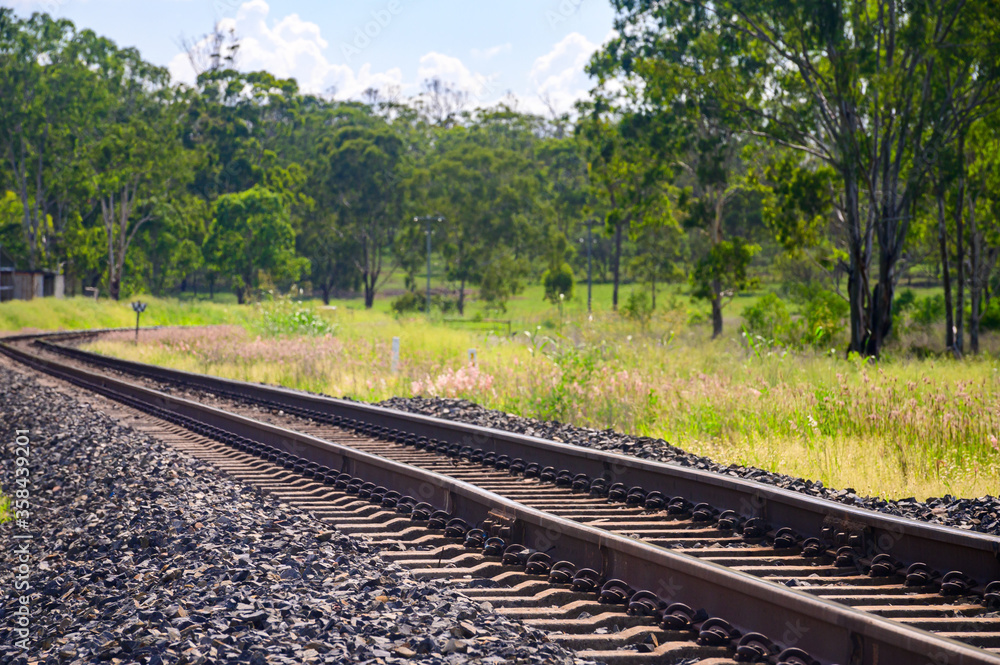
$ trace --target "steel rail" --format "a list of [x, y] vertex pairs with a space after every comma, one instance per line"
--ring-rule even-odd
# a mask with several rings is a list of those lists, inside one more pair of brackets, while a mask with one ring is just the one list
[[101, 363], [113, 369], [188, 386], [339, 416], [456, 444], [460, 444], [569, 471], [624, 484], [628, 488], [639, 487], [685, 498], [693, 504], [708, 503], [721, 510], [732, 509], [747, 518], [759, 518], [776, 527], [789, 527], [804, 537], [824, 538], [832, 543], [839, 535], [840, 545], [851, 544], [868, 558], [883, 552], [906, 564], [921, 562], [945, 574], [957, 567], [981, 586], [1000, 579], [1000, 538], [956, 528], [921, 522], [842, 504], [769, 485], [690, 468], [556, 442], [534, 437], [351, 401], [171, 369], [104, 356], [78, 349], [43, 342], [45, 348], [90, 363]]
[[[0, 341], [0, 351], [32, 367], [99, 392], [140, 401], [282, 449], [375, 483], [391, 484], [398, 492], [411, 494], [473, 524], [499, 514], [509, 521], [513, 539], [525, 545], [574, 562], [577, 566], [598, 569], [605, 578], [621, 578], [637, 589], [644, 589], [706, 609], [711, 615], [723, 617], [742, 630], [765, 633], [786, 646], [797, 641], [823, 663], [872, 665], [895, 663], [938, 665], [1000, 664], [999, 656], [778, 585], [765, 582], [753, 576], [536, 510], [465, 482], [303, 434], [31, 354]], [[447, 422], [421, 418], [424, 427]], [[312, 397], [286, 391], [289, 396]], [[363, 406], [344, 401], [345, 406]]]

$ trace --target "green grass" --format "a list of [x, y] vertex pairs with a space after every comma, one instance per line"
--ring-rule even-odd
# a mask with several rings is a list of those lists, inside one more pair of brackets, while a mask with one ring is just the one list
[[[749, 348], [737, 333], [735, 314], [722, 338], [713, 341], [704, 325], [689, 325], [693, 305], [680, 295], [668, 309], [668, 294], [648, 325], [639, 325], [609, 311], [610, 285], [597, 285], [594, 315], [586, 315], [585, 292], [559, 309], [541, 300], [541, 287], [531, 287], [508, 307], [514, 336], [445, 323], [438, 317], [389, 315], [387, 299], [368, 311], [357, 301], [268, 304], [249, 307], [152, 299], [144, 323], [230, 325], [145, 333], [138, 347], [127, 332], [91, 345], [100, 352], [188, 370], [293, 387], [369, 401], [420, 394], [467, 398], [511, 413], [657, 437], [724, 463], [748, 464], [885, 497], [995, 494], [1000, 483], [1000, 366], [995, 353], [960, 362], [944, 356], [920, 361], [904, 350], [911, 341], [926, 347], [941, 331], [905, 333], [912, 338], [892, 346], [879, 366], [844, 359], [841, 352]], [[71, 328], [134, 324], [129, 304], [72, 300], [0, 305], [0, 327]], [[399, 373], [390, 372], [391, 338], [402, 339]], [[997, 348], [996, 335], [985, 336], [984, 347]], [[478, 365], [468, 363], [468, 349], [477, 349]]]
[[[137, 321], [129, 301], [118, 302], [81, 297], [61, 299], [48, 298], [29, 301], [11, 301], [0, 304], [0, 331], [13, 332], [32, 330], [64, 330], [113, 327], [133, 327]], [[207, 325], [245, 322], [250, 308], [207, 302], [182, 302], [178, 300], [140, 296], [136, 298], [149, 304], [141, 319], [142, 326], [165, 325]]]

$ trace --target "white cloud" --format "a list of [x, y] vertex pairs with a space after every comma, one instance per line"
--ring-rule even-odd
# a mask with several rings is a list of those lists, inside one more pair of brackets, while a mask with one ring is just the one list
[[[338, 98], [357, 98], [368, 87], [402, 86], [402, 73], [399, 67], [374, 73], [367, 62], [355, 68], [349, 65], [332, 63], [326, 56], [330, 43], [323, 38], [319, 25], [302, 19], [297, 13], [289, 14], [275, 23], [269, 21], [270, 7], [265, 0], [250, 0], [240, 6], [235, 17], [222, 20], [220, 27], [226, 31], [233, 29], [239, 37], [238, 66], [243, 71], [266, 70], [279, 77], [296, 79], [301, 90], [310, 93], [324, 93], [332, 87], [336, 89]], [[174, 56], [168, 66], [173, 79], [191, 84], [195, 79], [195, 73], [186, 54], [182, 52]]]
[[489, 77], [477, 72], [473, 73], [458, 58], [431, 51], [420, 58], [418, 72], [418, 79], [421, 83], [436, 78], [457, 89], [468, 93], [472, 106], [485, 106], [496, 102], [502, 94], [499, 77]]
[[[396, 19], [398, 2], [390, 2], [387, 9], [353, 31], [349, 41], [333, 44], [323, 37], [320, 26], [294, 13], [275, 19], [267, 0], [247, 0], [240, 5], [234, 18], [225, 19], [220, 27], [234, 30], [241, 41], [236, 64], [243, 71], [266, 70], [280, 77], [294, 77], [304, 92], [322, 94], [334, 87], [339, 99], [359, 98], [367, 88], [395, 88], [405, 97], [419, 94], [425, 81], [435, 78], [469, 95], [469, 107], [489, 106], [501, 101], [516, 102], [523, 111], [546, 114], [549, 110], [543, 99], [548, 101], [560, 112], [571, 111], [575, 102], [586, 97], [593, 84], [584, 71], [586, 63], [599, 46], [578, 32], [571, 32], [553, 46], [549, 52], [537, 58], [524, 79], [509, 81], [495, 73], [488, 75], [467, 66], [461, 59], [433, 50], [420, 57], [415, 80], [405, 80], [400, 66], [377, 72], [365, 60], [366, 50], [378, 42], [379, 34]], [[174, 80], [193, 83], [196, 76], [185, 52], [174, 55], [168, 66]], [[510, 42], [471, 52], [473, 58], [484, 61], [514, 49]]]
[[528, 100], [528, 105], [538, 113], [545, 109], [541, 99], [547, 99], [558, 112], [570, 111], [576, 101], [586, 98], [593, 83], [583, 70], [593, 53], [599, 49], [600, 45], [592, 42], [578, 32], [572, 32], [555, 44], [551, 51], [535, 60], [528, 74], [538, 100]]

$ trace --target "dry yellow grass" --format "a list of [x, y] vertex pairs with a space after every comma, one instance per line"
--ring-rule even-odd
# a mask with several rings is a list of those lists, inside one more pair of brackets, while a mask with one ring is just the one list
[[[238, 326], [151, 334], [136, 348], [126, 336], [92, 345], [99, 352], [244, 380], [265, 382], [367, 400], [418, 394], [462, 397], [516, 414], [659, 437], [720, 462], [746, 464], [886, 497], [995, 494], [1000, 484], [1000, 377], [993, 357], [970, 360], [901, 360], [874, 365], [844, 359], [840, 353], [754, 351], [735, 338], [707, 342], [703, 329], [688, 329], [676, 314], [664, 313], [642, 328], [609, 313], [591, 320], [580, 316], [552, 331], [539, 327], [516, 334], [513, 339], [456, 330], [417, 318], [400, 320], [371, 312], [327, 311], [317, 313], [338, 327], [332, 335], [258, 335]], [[389, 372], [391, 337], [403, 339], [400, 372]], [[466, 351], [477, 347], [478, 364], [470, 365]]]

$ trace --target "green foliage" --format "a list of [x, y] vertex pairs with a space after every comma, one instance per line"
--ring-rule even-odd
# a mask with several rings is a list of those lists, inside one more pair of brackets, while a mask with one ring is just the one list
[[205, 246], [205, 252], [218, 270], [233, 274], [233, 286], [240, 303], [244, 302], [249, 290], [259, 288], [262, 271], [274, 279], [296, 280], [304, 270], [308, 269], [308, 260], [295, 255], [294, 249], [295, 235], [281, 197], [260, 186], [256, 186], [245, 192], [220, 196], [215, 205], [213, 219]]
[[921, 298], [915, 301], [912, 311], [912, 320], [916, 325], [927, 327], [939, 323], [945, 319], [945, 303], [944, 296], [940, 294], [936, 294], [932, 296]]
[[745, 333], [752, 336], [757, 337], [772, 345], [787, 341], [792, 331], [792, 321], [791, 316], [784, 302], [775, 293], [767, 292], [755, 304], [744, 309], [742, 316], [744, 320], [743, 327]]
[[802, 333], [802, 342], [819, 348], [826, 348], [845, 328], [845, 318], [848, 314], [849, 308], [848, 302], [834, 292], [818, 287], [813, 287], [807, 291], [804, 299], [800, 306], [803, 321], [805, 328]]
[[336, 326], [327, 321], [312, 308], [284, 298], [280, 298], [270, 302], [259, 304], [260, 320], [257, 329], [263, 334], [274, 337], [291, 336], [317, 336], [334, 334]]
[[721, 297], [732, 297], [737, 291], [744, 291], [754, 287], [758, 282], [757, 278], [750, 276], [749, 269], [752, 259], [760, 250], [760, 246], [746, 241], [738, 236], [730, 240], [722, 241], [712, 247], [706, 256], [700, 259], [690, 275], [690, 281], [693, 297], [709, 300]]
[[347, 238], [354, 250], [350, 260], [361, 279], [365, 297], [365, 306], [369, 308], [373, 305], [375, 294], [384, 282], [383, 261], [393, 246], [403, 211], [406, 172], [408, 167], [406, 146], [399, 131], [380, 118], [374, 117], [368, 112], [350, 108], [344, 110], [333, 132], [320, 148], [319, 162], [314, 177], [322, 194], [317, 200], [321, 206], [336, 214], [337, 231]]
[[996, 331], [1000, 330], [1000, 300], [994, 297], [986, 308], [981, 319], [981, 327], [985, 330]]
[[565, 262], [554, 268], [550, 268], [543, 273], [542, 280], [545, 290], [545, 299], [554, 304], [558, 304], [562, 300], [572, 298], [574, 283], [574, 278], [572, 268]]
[[907, 288], [900, 292], [896, 297], [894, 303], [894, 307], [897, 313], [901, 315], [913, 309], [916, 304], [916, 293], [911, 289]]
[[816, 246], [828, 241], [827, 226], [832, 205], [835, 173], [828, 167], [803, 164], [800, 154], [785, 151], [764, 167], [762, 182], [766, 184], [763, 211], [764, 221], [782, 247], [788, 251], [798, 251]]
[[394, 299], [391, 304], [391, 309], [395, 314], [399, 315], [408, 313], [424, 311], [426, 307], [426, 295], [409, 291]]
[[506, 304], [509, 299], [523, 290], [524, 266], [517, 258], [510, 254], [505, 254], [496, 258], [484, 270], [480, 286], [480, 299], [486, 304], [487, 308], [500, 312], [506, 312]]
[[848, 310], [848, 304], [837, 294], [816, 285], [801, 287], [794, 296], [799, 311], [794, 316], [782, 299], [774, 293], [767, 292], [753, 305], [743, 310], [743, 329], [745, 334], [770, 346], [811, 347], [826, 349], [843, 331]]
[[633, 289], [629, 293], [625, 301], [621, 306], [619, 310], [622, 316], [626, 318], [640, 323], [644, 325], [648, 323], [653, 311], [650, 296], [645, 290]]

